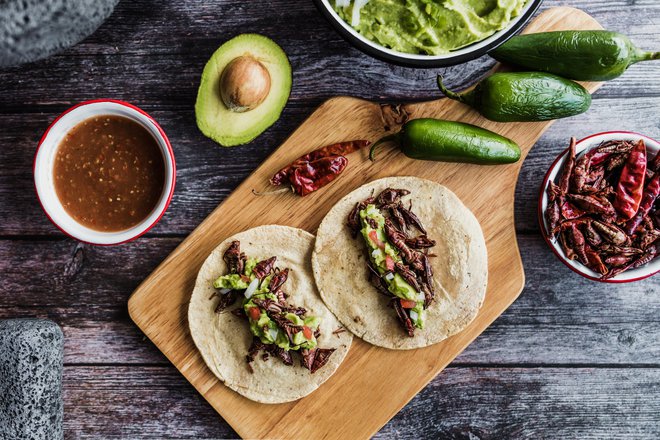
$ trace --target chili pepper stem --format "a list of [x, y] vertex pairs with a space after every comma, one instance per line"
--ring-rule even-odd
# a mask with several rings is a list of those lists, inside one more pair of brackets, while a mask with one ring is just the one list
[[441, 75], [437, 75], [437, 84], [443, 94], [444, 94], [449, 98], [458, 101], [462, 103], [470, 104], [466, 98], [465, 94], [456, 93], [446, 88], [443, 82], [443, 79]]
[[399, 136], [399, 132], [397, 132], [383, 137], [376, 141], [371, 147], [369, 153], [369, 159], [373, 162], [375, 162], [375, 149], [380, 145], [387, 142], [394, 141], [398, 140]]
[[648, 52], [644, 50], [639, 49], [638, 48], [633, 57], [632, 63], [629, 64], [634, 64], [639, 62], [642, 61], [659, 60], [660, 58], [660, 52]]
[[660, 59], [660, 52], [642, 52], [641, 56], [638, 56], [638, 60], [640, 61], [655, 60]]

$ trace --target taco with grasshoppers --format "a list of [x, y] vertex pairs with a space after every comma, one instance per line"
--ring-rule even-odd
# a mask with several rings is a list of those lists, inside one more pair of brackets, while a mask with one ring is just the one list
[[312, 260], [314, 276], [323, 300], [346, 328], [369, 343], [392, 349], [412, 349], [435, 344], [462, 330], [474, 319], [485, 298], [488, 275], [487, 251], [482, 230], [476, 218], [454, 193], [438, 183], [414, 177], [392, 177], [374, 181], [355, 190], [339, 201], [326, 216], [319, 227]]
[[314, 239], [313, 235], [295, 228], [271, 225], [258, 227], [235, 235], [227, 239], [214, 250], [201, 267], [189, 305], [188, 318], [192, 338], [209, 368], [225, 385], [249, 399], [264, 403], [280, 403], [296, 400], [314, 391], [334, 373], [348, 352], [352, 339], [350, 332], [346, 332], [318, 295], [313, 279], [310, 260]]

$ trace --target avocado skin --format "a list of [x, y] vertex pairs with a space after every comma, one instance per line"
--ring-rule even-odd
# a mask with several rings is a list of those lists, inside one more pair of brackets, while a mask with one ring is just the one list
[[[209, 59], [202, 74], [195, 105], [196, 124], [202, 133], [224, 147], [230, 147], [245, 144], [253, 140], [278, 120], [288, 100], [292, 83], [291, 67], [285, 52], [272, 40], [260, 34], [241, 34], [229, 40], [220, 46]], [[223, 71], [232, 60], [243, 55], [249, 55], [261, 62], [268, 71], [271, 79], [270, 92], [263, 102], [254, 109], [243, 112], [235, 112], [228, 108], [221, 99], [220, 86], [220, 79]]]
[[471, 105], [485, 117], [491, 120], [499, 122], [527, 122], [551, 120], [572, 116], [585, 112], [591, 105], [591, 96], [587, 90], [579, 84], [552, 74], [537, 72], [508, 72], [506, 73], [495, 73], [478, 84], [473, 91], [465, 94], [465, 102]]
[[623, 74], [630, 65], [636, 62], [652, 58], [646, 53], [636, 48], [627, 36], [614, 32], [602, 30], [598, 31], [562, 31], [538, 33], [513, 37], [496, 49], [488, 54], [499, 61], [527, 69], [553, 73], [569, 79], [588, 81], [604, 81], [613, 79]]

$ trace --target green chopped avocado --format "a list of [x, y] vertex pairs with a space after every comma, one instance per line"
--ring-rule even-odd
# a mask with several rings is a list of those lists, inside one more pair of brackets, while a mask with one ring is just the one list
[[224, 146], [234, 146], [250, 142], [278, 120], [290, 94], [292, 81], [291, 66], [285, 53], [276, 43], [264, 36], [256, 34], [242, 34], [226, 42], [218, 48], [208, 61], [203, 71], [195, 105], [196, 122], [203, 134]]
[[213, 287], [217, 289], [223, 289], [242, 290], [247, 289], [248, 285], [248, 281], [244, 280], [241, 275], [237, 274], [229, 274], [218, 277], [213, 283]]
[[297, 326], [301, 326], [304, 325], [304, 321], [298, 316], [292, 313], [287, 313], [286, 312], [285, 317], [295, 325]]
[[414, 325], [422, 330], [424, 326], [426, 312], [423, 307], [423, 302], [418, 302], [415, 307], [411, 310], [409, 314]]
[[[258, 262], [256, 258], [251, 258], [246, 261], [244, 272], [244, 275], [235, 274], [231, 274], [220, 276], [214, 281], [213, 286], [218, 289], [228, 288], [234, 290], [242, 290], [247, 289], [250, 283], [254, 280], [255, 276], [253, 273], [254, 268]], [[261, 280], [259, 287], [254, 294], [264, 293], [268, 292], [268, 288], [272, 275], [270, 275]]]
[[[245, 301], [243, 307], [245, 312], [249, 319], [251, 333], [256, 336], [265, 344], [275, 344], [286, 350], [312, 349], [317, 346], [317, 341], [313, 333], [318, 327], [320, 323], [320, 319], [314, 316], [303, 319], [292, 313], [286, 313], [284, 317], [297, 326], [308, 326], [312, 331], [312, 335], [311, 339], [306, 339], [302, 330], [293, 335], [293, 345], [289, 340], [285, 332], [261, 309], [254, 303], [253, 299], [270, 299], [276, 301], [277, 299], [275, 295], [266, 290], [265, 292], [255, 293], [250, 299]], [[258, 320], [253, 320], [250, 311], [251, 308], [258, 308], [260, 312]]]
[[407, 282], [398, 274], [394, 274], [394, 278], [390, 281], [386, 280], [388, 286], [388, 290], [395, 295], [401, 298], [418, 302], [417, 293], [411, 285]]
[[253, 270], [258, 262], [259, 261], [255, 258], [248, 258], [245, 265], [244, 271], [244, 275], [249, 276], [251, 276]]
[[[386, 265], [388, 255], [395, 263], [403, 261], [396, 249], [388, 240], [384, 230], [385, 218], [375, 205], [369, 203], [359, 214], [362, 226], [361, 233], [368, 247], [370, 260], [378, 272], [382, 275], [389, 272]], [[417, 302], [415, 308], [411, 309], [411, 319], [416, 327], [423, 328], [425, 316], [423, 305], [424, 301], [419, 299], [420, 295], [403, 277], [397, 273], [392, 273], [393, 276], [384, 278], [390, 292], [401, 299], [410, 300]], [[373, 229], [365, 219], [370, 218], [376, 222], [377, 228]]]
[[313, 330], [317, 330], [320, 325], [320, 318], [316, 316], [309, 316], [311, 317], [306, 317], [304, 320], [304, 325], [305, 325], [309, 327]]

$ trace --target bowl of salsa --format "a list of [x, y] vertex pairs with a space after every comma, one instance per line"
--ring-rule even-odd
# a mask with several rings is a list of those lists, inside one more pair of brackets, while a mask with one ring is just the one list
[[37, 196], [46, 215], [64, 233], [83, 242], [100, 245], [111, 245], [126, 242], [138, 237], [153, 227], [164, 214], [171, 200], [175, 186], [176, 172], [174, 154], [167, 136], [155, 120], [144, 111], [126, 102], [114, 100], [95, 100], [81, 103], [64, 112], [48, 127], [38, 146], [34, 162], [34, 179]]
[[479, 57], [502, 44], [526, 24], [541, 4], [541, 0], [455, 0], [434, 2], [426, 0], [314, 0], [318, 8], [339, 34], [354, 46], [369, 55], [384, 61], [408, 67], [442, 67], [462, 63]]

